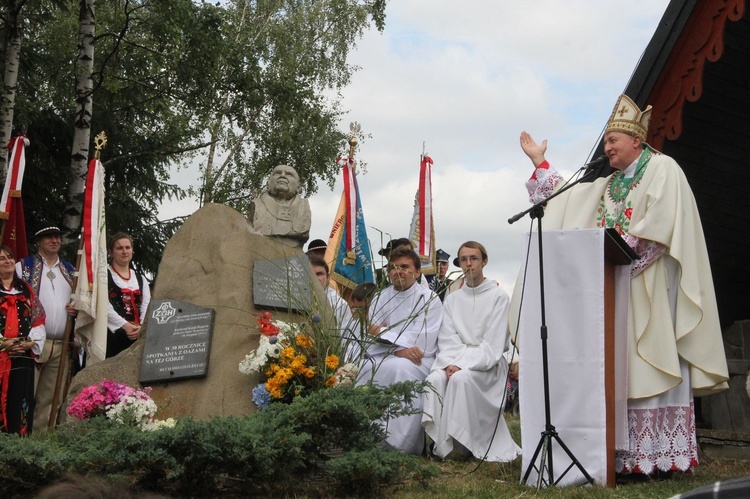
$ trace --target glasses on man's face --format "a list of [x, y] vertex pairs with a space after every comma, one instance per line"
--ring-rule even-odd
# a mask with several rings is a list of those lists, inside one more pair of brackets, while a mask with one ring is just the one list
[[458, 258], [460, 263], [476, 262], [480, 261], [480, 257], [479, 257], [475, 255], [471, 255], [471, 256], [462, 257]]

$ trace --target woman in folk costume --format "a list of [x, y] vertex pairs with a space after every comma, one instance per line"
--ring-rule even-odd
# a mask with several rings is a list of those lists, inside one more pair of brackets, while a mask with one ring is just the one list
[[[549, 202], [545, 210], [545, 228], [550, 229], [581, 228], [614, 228], [640, 257], [631, 267], [627, 344], [629, 448], [616, 450], [616, 472], [649, 474], [659, 471], [685, 471], [698, 464], [693, 397], [711, 394], [727, 388], [728, 373], [706, 245], [695, 200], [684, 173], [673, 159], [654, 150], [645, 142], [651, 113], [650, 105], [642, 112], [628, 96], [622, 95], [618, 100], [605, 130], [604, 151], [615, 172], [607, 177], [578, 185]], [[527, 132], [521, 132], [521, 147], [536, 168], [527, 185], [532, 203], [542, 201], [554, 192], [562, 177], [545, 161], [546, 139], [539, 146]]]
[[133, 243], [130, 235], [120, 232], [111, 237], [109, 244], [109, 252], [111, 259], [111, 263], [108, 269], [108, 294], [109, 298], [108, 315], [108, 332], [106, 354], [106, 358], [113, 357], [133, 344], [139, 337], [142, 323], [150, 301], [150, 290], [148, 284], [140, 273], [131, 268], [131, 263], [133, 252]]
[[45, 314], [32, 289], [15, 274], [15, 260], [12, 250], [6, 246], [0, 246], [0, 280], [2, 284], [0, 288], [0, 347], [0, 423], [3, 432], [24, 435], [31, 434], [33, 424], [35, 360], [41, 353], [46, 335], [44, 326]]
[[433, 443], [431, 450], [436, 456], [444, 458], [453, 450], [455, 441], [477, 458], [495, 462], [513, 461], [522, 451], [512, 439], [502, 414], [508, 365], [503, 353], [509, 348], [508, 319], [509, 297], [494, 280], [485, 279], [483, 269], [488, 262], [488, 255], [483, 245], [474, 241], [467, 241], [458, 250], [458, 261], [465, 278], [465, 285], [445, 298], [442, 323], [438, 338], [438, 354], [427, 379], [433, 387], [424, 393], [422, 424]]

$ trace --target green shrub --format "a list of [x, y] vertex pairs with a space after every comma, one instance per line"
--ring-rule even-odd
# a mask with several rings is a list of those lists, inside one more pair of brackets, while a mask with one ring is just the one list
[[318, 495], [334, 491], [338, 494], [374, 492], [405, 480], [426, 480], [433, 472], [420, 460], [393, 450], [381, 450], [386, 433], [377, 421], [386, 413], [392, 417], [415, 412], [410, 402], [425, 384], [413, 382], [386, 387], [335, 387], [296, 398], [289, 404], [273, 404], [257, 414], [243, 418], [231, 417], [198, 421], [188, 418], [179, 420], [174, 427], [146, 433], [131, 427], [121, 427], [104, 418], [73, 422], [41, 435], [24, 438], [13, 435], [0, 435], [0, 496], [27, 495], [70, 474], [97, 475], [124, 488], [195, 497], [223, 494], [270, 494]]

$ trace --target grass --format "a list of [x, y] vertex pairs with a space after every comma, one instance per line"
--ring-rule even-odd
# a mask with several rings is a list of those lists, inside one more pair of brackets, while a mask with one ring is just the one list
[[[492, 498], [524, 498], [529, 497], [552, 498], [667, 498], [721, 480], [749, 475], [749, 461], [716, 459], [700, 456], [700, 464], [693, 473], [675, 475], [669, 479], [619, 485], [614, 488], [596, 487], [553, 487], [537, 491], [535, 487], [524, 486], [519, 483], [523, 471], [521, 467], [521, 457], [511, 463], [481, 463], [477, 460], [454, 460], [450, 459], [433, 463], [441, 472], [438, 476], [429, 481], [427, 487], [417, 483], [403, 484], [392, 490], [388, 497], [402, 499], [469, 498], [473, 499]], [[515, 440], [520, 443], [520, 422], [518, 418], [506, 416], [509, 428]]]

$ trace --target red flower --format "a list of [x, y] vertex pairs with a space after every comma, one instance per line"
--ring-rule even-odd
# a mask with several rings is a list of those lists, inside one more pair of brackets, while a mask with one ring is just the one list
[[258, 328], [261, 333], [267, 336], [275, 336], [279, 333], [279, 329], [271, 320], [271, 316], [270, 312], [264, 312], [259, 315], [257, 320], [258, 324]]
[[624, 213], [624, 214], [630, 221], [632, 214], [632, 208], [627, 208]]

